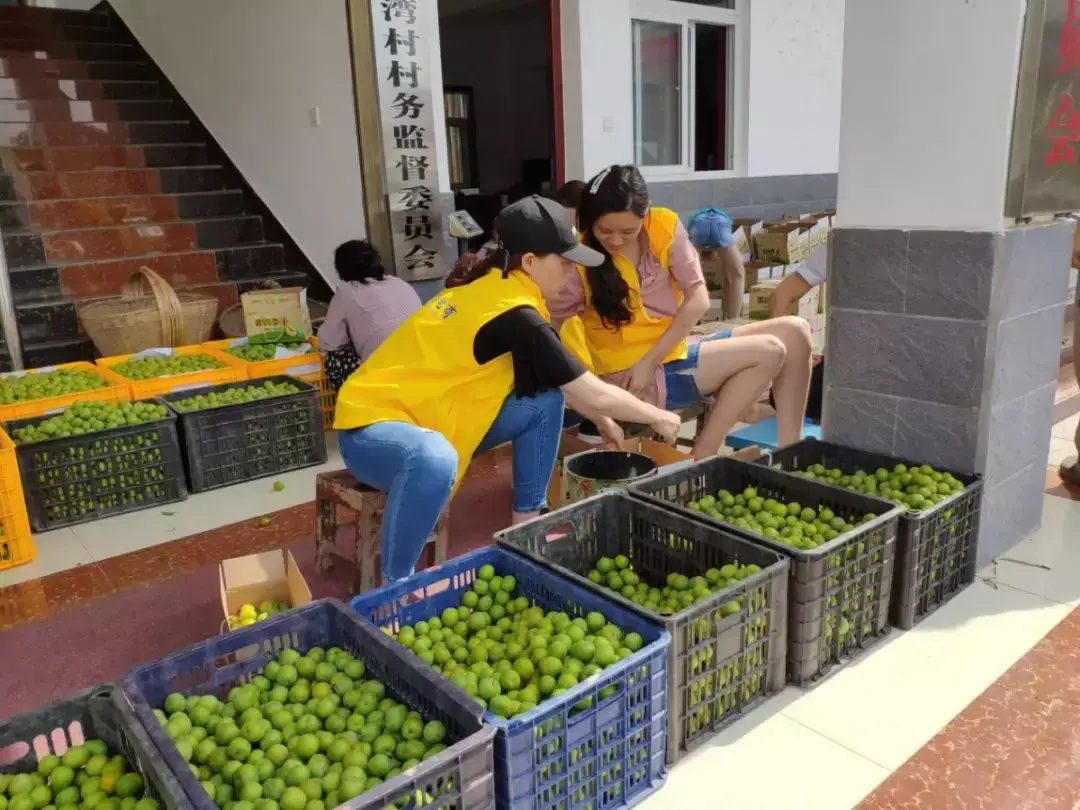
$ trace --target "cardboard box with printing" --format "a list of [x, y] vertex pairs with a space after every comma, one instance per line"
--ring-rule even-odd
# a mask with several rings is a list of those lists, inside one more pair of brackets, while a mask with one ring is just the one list
[[306, 294], [306, 289], [297, 287], [250, 291], [240, 296], [244, 315], [246, 333], [249, 338], [261, 335], [302, 340], [308, 338], [313, 334]]
[[[767, 320], [770, 316], [770, 308], [772, 296], [779, 284], [779, 280], [773, 279], [766, 281], [762, 281], [750, 291], [749, 317], [752, 321]], [[809, 320], [810, 316], [819, 314], [820, 302], [820, 287], [814, 287], [800, 299], [792, 305], [788, 312], [780, 314], [798, 315]]]
[[809, 253], [809, 229], [804, 223], [796, 222], [768, 224], [757, 236], [755, 241], [756, 256], [759, 261], [785, 264], [790, 264], [803, 260]]

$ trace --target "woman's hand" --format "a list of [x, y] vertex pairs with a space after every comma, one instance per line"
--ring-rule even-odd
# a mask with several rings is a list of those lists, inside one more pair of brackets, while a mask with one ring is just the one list
[[647, 357], [637, 362], [631, 369], [631, 373], [627, 381], [627, 390], [637, 398], [647, 401], [655, 398], [650, 396], [656, 387], [656, 373], [657, 365]]
[[674, 445], [679, 435], [682, 425], [682, 418], [677, 414], [672, 412], [664, 411], [661, 416], [648, 425], [654, 432], [658, 434], [666, 444]]
[[609, 449], [616, 450], [620, 450], [620, 444], [625, 438], [624, 432], [617, 422], [608, 417], [603, 417], [594, 422], [605, 445]]

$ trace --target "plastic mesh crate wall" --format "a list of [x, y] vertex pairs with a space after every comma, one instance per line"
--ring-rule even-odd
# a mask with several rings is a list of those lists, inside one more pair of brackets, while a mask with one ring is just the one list
[[[905, 511], [899, 518], [896, 559], [890, 617], [893, 625], [908, 630], [974, 581], [983, 487], [981, 477], [952, 473], [965, 487], [963, 491], [922, 512]], [[802, 471], [815, 464], [842, 470], [846, 476], [858, 470], [871, 473], [880, 468], [893, 469], [898, 463], [911, 467], [922, 466], [904, 459], [858, 450], [822, 441], [808, 439], [774, 452], [771, 465], [787, 471]]]
[[[498, 547], [487, 547], [352, 599], [350, 607], [375, 625], [397, 627], [426, 619], [460, 603], [462, 594], [471, 588], [480, 567], [489, 563], [501, 574], [514, 575], [519, 593], [546, 610], [565, 610], [572, 618], [597, 610], [625, 631], [641, 633], [646, 645], [636, 653], [525, 714], [507, 721], [485, 712], [485, 722], [497, 728], [496, 753], [497, 798], [499, 810], [553, 810], [591, 806], [611, 810], [631, 806], [661, 786], [666, 776], [666, 665], [670, 635], [660, 627], [520, 555]], [[571, 716], [571, 709], [586, 697], [592, 700], [592, 707]], [[425, 592], [422, 600], [402, 605], [403, 599], [420, 588]], [[617, 686], [614, 694], [601, 701], [598, 694], [608, 686]], [[442, 678], [414, 656], [411, 664]]]
[[0, 764], [16, 756], [13, 762], [0, 765], [0, 774], [27, 773], [34, 771], [40, 758], [49, 754], [62, 755], [68, 748], [91, 739], [101, 739], [113, 753], [123, 754], [129, 766], [142, 774], [146, 788], [167, 810], [186, 810], [191, 806], [178, 782], [173, 778], [130, 709], [120, 700], [114, 700], [115, 686], [101, 685], [50, 703], [34, 712], [0, 721]]
[[[34, 531], [45, 531], [182, 500], [187, 498], [175, 416], [170, 413], [163, 420], [16, 446], [16, 453], [31, 525]], [[37, 417], [5, 424], [8, 433], [39, 422], [48, 417]]]
[[[897, 525], [901, 509], [885, 501], [827, 486], [766, 467], [727, 458], [714, 458], [632, 485], [631, 494], [674, 509], [695, 520], [720, 525], [753, 542], [781, 552], [791, 559], [788, 595], [788, 681], [798, 684], [808, 684], [863, 651], [888, 631], [888, 611], [892, 585]], [[723, 489], [736, 494], [754, 486], [762, 497], [797, 503], [819, 510], [827, 506], [837, 514], [857, 517], [873, 513], [877, 518], [812, 550], [799, 550], [689, 509], [687, 503]]]
[[[668, 716], [667, 763], [674, 763], [766, 697], [780, 691], [785, 683], [788, 560], [777, 552], [757, 546], [717, 526], [710, 526], [617, 492], [598, 496], [497, 534], [496, 541], [664, 627], [673, 636], [668, 658]], [[669, 617], [655, 613], [586, 578], [600, 557], [626, 556], [643, 582], [663, 588], [668, 574], [677, 573], [692, 577], [734, 562], [757, 565], [763, 570]], [[724, 616], [720, 612], [721, 605], [738, 600], [739, 612]]]
[[437, 719], [445, 724], [453, 745], [407, 772], [339, 806], [348, 810], [378, 810], [401, 800], [415, 808], [417, 790], [432, 798], [422, 806], [434, 810], [488, 810], [494, 807], [493, 746], [495, 731], [481, 726], [479, 707], [460, 696], [436, 678], [411, 666], [404, 649], [363, 623], [336, 600], [319, 600], [306, 606], [208, 640], [132, 670], [122, 680], [123, 693], [161, 756], [196, 810], [218, 810], [154, 716], [153, 708], [161, 706], [169, 693], [214, 694], [224, 698], [230, 688], [258, 674], [285, 647], [306, 651], [313, 647], [340, 646], [364, 662], [368, 677], [382, 681], [390, 696], [420, 713], [426, 720]]
[[288, 382], [300, 389], [298, 393], [194, 412], [178, 412], [181, 437], [185, 448], [190, 487], [193, 492], [209, 490], [286, 471], [325, 463], [327, 455], [318, 391], [313, 385], [287, 376], [277, 376], [268, 378], [208, 387], [166, 395], [162, 398], [171, 406], [178, 401], [238, 387]]

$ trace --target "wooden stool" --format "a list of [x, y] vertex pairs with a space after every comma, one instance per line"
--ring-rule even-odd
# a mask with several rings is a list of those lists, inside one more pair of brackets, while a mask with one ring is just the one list
[[[329, 570], [338, 558], [355, 565], [354, 587], [357, 594], [373, 589], [382, 583], [381, 569], [379, 565], [380, 549], [380, 530], [386, 503], [386, 494], [361, 484], [346, 470], [318, 474], [316, 480], [317, 523], [316, 528], [316, 570], [320, 575]], [[448, 507], [443, 509], [433, 533], [427, 540], [424, 547], [428, 552], [428, 567], [446, 562], [449, 518]], [[355, 558], [351, 559], [335, 549], [338, 525], [337, 506], [343, 506], [353, 514], [352, 522], [355, 527]]]

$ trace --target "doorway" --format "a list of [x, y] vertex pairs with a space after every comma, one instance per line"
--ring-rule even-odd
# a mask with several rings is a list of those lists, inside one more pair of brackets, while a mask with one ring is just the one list
[[457, 208], [469, 211], [488, 236], [494, 216], [507, 204], [532, 193], [550, 194], [557, 185], [557, 127], [553, 19], [557, 19], [559, 0], [438, 0], [444, 100], [446, 109], [449, 170]]

